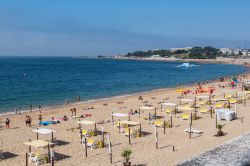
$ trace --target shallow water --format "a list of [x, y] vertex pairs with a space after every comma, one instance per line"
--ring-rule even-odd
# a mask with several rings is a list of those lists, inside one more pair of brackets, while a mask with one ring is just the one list
[[60, 104], [63, 104], [66, 98], [70, 101], [74, 101], [76, 96], [80, 96], [82, 100], [96, 99], [133, 93], [147, 91], [159, 88], [176, 86], [177, 83], [191, 83], [213, 79], [223, 76], [237, 74], [247, 71], [243, 66], [219, 64], [203, 64], [191, 63], [197, 65], [187, 68], [175, 67], [183, 63], [173, 62], [159, 62], [143, 61], [123, 60], [101, 59], [89, 59], [65, 57], [0, 57], [0, 112], [13, 111], [18, 105], [23, 109], [27, 109], [31, 103], [35, 109], [40, 103], [42, 107]]

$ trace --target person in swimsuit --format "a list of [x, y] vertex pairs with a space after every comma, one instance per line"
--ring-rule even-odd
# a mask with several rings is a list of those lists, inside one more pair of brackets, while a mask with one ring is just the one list
[[42, 116], [40, 114], [38, 119], [39, 121], [39, 126], [41, 126], [42, 120]]
[[10, 128], [10, 121], [8, 117], [5, 122], [6, 126], [6, 129]]

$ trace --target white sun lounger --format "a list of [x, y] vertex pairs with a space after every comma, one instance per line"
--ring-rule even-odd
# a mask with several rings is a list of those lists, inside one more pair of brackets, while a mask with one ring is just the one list
[[[191, 129], [191, 133], [197, 134], [201, 134], [204, 133], [200, 130], [195, 129]], [[190, 129], [185, 129], [184, 132], [186, 132], [190, 133]]]

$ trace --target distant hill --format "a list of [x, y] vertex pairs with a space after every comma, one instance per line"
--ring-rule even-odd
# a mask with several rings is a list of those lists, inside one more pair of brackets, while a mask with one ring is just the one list
[[157, 55], [161, 57], [173, 57], [185, 59], [214, 59], [219, 56], [222, 56], [222, 52], [219, 49], [209, 46], [205, 47], [193, 47], [187, 50], [183, 49], [171, 50], [163, 50], [165, 49], [160, 50], [156, 50], [140, 51], [136, 51], [132, 53], [127, 53], [129, 54], [123, 56], [127, 57], [142, 58], [148, 58]]

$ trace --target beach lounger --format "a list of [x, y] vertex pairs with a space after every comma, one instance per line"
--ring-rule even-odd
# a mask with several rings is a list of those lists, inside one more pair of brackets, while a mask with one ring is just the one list
[[199, 107], [199, 112], [205, 114], [205, 113], [209, 113], [210, 111], [210, 109], [208, 108], [201, 107], [200, 109]]
[[234, 98], [230, 98], [229, 101], [230, 104], [234, 104], [238, 102], [238, 100]]
[[96, 146], [97, 142], [95, 140], [91, 139], [87, 139], [87, 147], [90, 147], [92, 150], [96, 148]]
[[[183, 120], [189, 120], [190, 116], [190, 114], [182, 114], [181, 117]], [[196, 118], [194, 113], [192, 116], [192, 120], [195, 120]]]
[[183, 120], [188, 120], [190, 116], [189, 114], [182, 114], [181, 117]]
[[164, 126], [164, 122], [160, 121], [155, 121], [154, 125], [159, 127], [163, 127]]
[[[130, 128], [130, 136], [136, 138], [134, 137], [139, 137], [139, 131], [137, 130], [131, 130]], [[125, 128], [124, 136], [129, 136], [129, 128]]]
[[121, 126], [121, 122], [119, 121], [115, 122], [114, 125], [115, 127], [119, 127], [120, 124]]
[[82, 132], [82, 136], [94, 136], [95, 134], [93, 130], [84, 130], [83, 128]]
[[198, 105], [201, 105], [202, 106], [207, 104], [209, 102], [207, 101], [200, 101], [199, 100]]
[[164, 126], [165, 125], [166, 129], [167, 128], [170, 128], [170, 123], [169, 122], [165, 122], [165, 124], [164, 123], [164, 121], [155, 121], [154, 125], [158, 127], [164, 128]]
[[[204, 133], [200, 130], [195, 129], [191, 129], [191, 133], [197, 134], [201, 134]], [[190, 129], [185, 129], [184, 132], [186, 132], [190, 133]]]
[[226, 94], [225, 97], [227, 99], [232, 97], [234, 95], [230, 94]]
[[170, 114], [171, 113], [171, 109], [167, 108], [165, 109], [165, 113]]
[[218, 102], [220, 103], [215, 103], [214, 106], [214, 108], [223, 108], [225, 105], [225, 103], [224, 103]]

